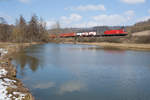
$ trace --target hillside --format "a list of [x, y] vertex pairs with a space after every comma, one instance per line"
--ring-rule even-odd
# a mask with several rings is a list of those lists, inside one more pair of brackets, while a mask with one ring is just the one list
[[146, 26], [150, 25], [150, 19], [146, 20], [148, 21], [144, 21], [136, 23], [135, 26]]
[[127, 27], [127, 31], [131, 33], [140, 32], [148, 30], [150, 30], [150, 19], [146, 21], [139, 22], [133, 25], [134, 26]]
[[150, 30], [146, 31], [138, 32], [132, 34], [132, 36], [150, 36]]

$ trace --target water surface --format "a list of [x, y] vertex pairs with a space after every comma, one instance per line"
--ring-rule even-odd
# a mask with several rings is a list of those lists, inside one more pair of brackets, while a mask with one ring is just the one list
[[21, 52], [14, 56], [14, 62], [17, 67], [18, 72], [17, 77], [22, 80], [26, 87], [28, 87], [37, 100], [150, 100], [150, 52], [136, 51], [107, 50], [99, 49], [91, 49], [91, 46], [85, 45], [60, 44], [59, 44], [47, 44], [43, 45], [38, 45], [30, 47]]

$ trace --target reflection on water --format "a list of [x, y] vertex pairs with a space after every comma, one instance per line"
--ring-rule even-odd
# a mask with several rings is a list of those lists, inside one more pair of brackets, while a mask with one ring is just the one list
[[33, 85], [32, 88], [39, 89], [45, 89], [50, 88], [55, 86], [55, 83], [51, 82], [45, 83], [39, 83], [41, 82], [38, 83]]
[[61, 85], [60, 87], [59, 94], [63, 94], [67, 92], [71, 92], [80, 91], [80, 90], [85, 88], [85, 84], [82, 83], [78, 81], [71, 81], [67, 82]]
[[14, 60], [13, 63], [17, 65], [18, 74], [17, 77], [23, 81], [26, 87], [30, 88], [31, 91], [36, 98], [36, 100], [150, 100], [150, 88], [148, 88], [150, 83], [150, 61], [149, 63], [150, 56], [150, 52], [127, 51], [115, 50], [104, 50], [93, 46], [83, 45], [59, 44], [46, 44], [44, 45], [39, 45], [28, 48], [14, 56]]
[[22, 51], [17, 54], [15, 54], [13, 59], [15, 59], [15, 64], [18, 66], [20, 66], [22, 74], [23, 76], [24, 74], [24, 69], [26, 65], [29, 65], [27, 66], [31, 68], [30, 69], [34, 72], [38, 69], [39, 65], [39, 60], [35, 57], [28, 55], [27, 54], [23, 49]]

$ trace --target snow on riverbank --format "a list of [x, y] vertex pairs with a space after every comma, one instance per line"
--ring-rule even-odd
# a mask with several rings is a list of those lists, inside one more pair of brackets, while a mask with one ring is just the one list
[[[19, 86], [14, 85], [18, 82], [15, 80], [13, 80], [9, 78], [7, 78], [7, 74], [11, 73], [10, 72], [4, 68], [3, 69], [2, 63], [4, 62], [0, 62], [0, 100], [24, 100], [26, 95], [27, 94], [16, 91], [18, 87]], [[0, 58], [4, 58], [2, 57], [8, 53], [8, 51], [2, 48], [0, 48]], [[9, 89], [13, 90], [13, 92], [12, 90], [9, 94]], [[7, 67], [9, 67], [8, 65]]]
[[0, 57], [1, 57], [8, 53], [8, 51], [2, 48], [0, 48]]
[[4, 78], [7, 73], [8, 72], [4, 69], [1, 69], [0, 67], [0, 100], [21, 100], [25, 98], [26, 94], [25, 94], [18, 92], [14, 92], [11, 94], [12, 93], [8, 93], [8, 89], [11, 88], [17, 89], [16, 88], [18, 87], [15, 85], [16, 81], [14, 80], [12, 80], [8, 78]]
[[8, 72], [4, 69], [0, 69], [0, 79], [3, 75], [4, 77], [7, 73]]

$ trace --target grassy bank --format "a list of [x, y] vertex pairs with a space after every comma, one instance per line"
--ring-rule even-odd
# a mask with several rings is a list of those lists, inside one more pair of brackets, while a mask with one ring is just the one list
[[101, 48], [105, 48], [108, 49], [106, 48], [111, 49], [118, 49], [131, 50], [143, 50], [150, 51], [150, 44], [140, 44], [126, 43], [107, 43], [107, 42], [95, 43], [97, 42], [93, 43], [81, 42], [77, 42], [77, 44], [93, 45], [100, 46]]

